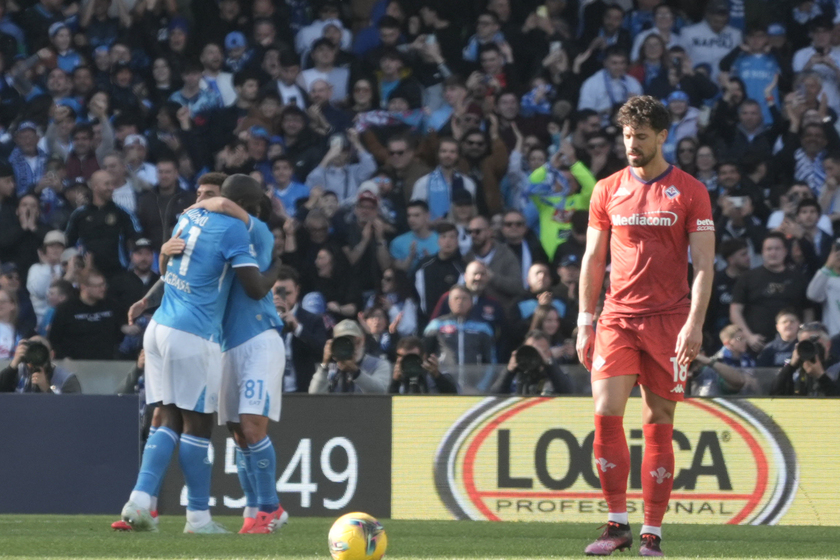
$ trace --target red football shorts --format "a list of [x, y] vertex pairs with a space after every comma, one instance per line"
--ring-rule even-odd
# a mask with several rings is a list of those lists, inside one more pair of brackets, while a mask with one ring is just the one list
[[676, 401], [683, 401], [687, 376], [687, 366], [678, 365], [675, 352], [677, 337], [687, 318], [687, 313], [638, 317], [601, 317], [597, 324], [591, 376], [592, 381], [623, 375], [638, 375], [638, 383], [665, 399]]

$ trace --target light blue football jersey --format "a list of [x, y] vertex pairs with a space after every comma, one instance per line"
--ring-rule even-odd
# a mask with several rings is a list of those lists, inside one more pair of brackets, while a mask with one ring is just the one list
[[185, 213], [181, 216], [174, 230], [175, 234], [186, 241], [186, 247], [182, 254], [170, 259], [164, 279], [166, 286], [161, 305], [152, 318], [157, 322], [171, 328], [191, 333], [211, 341], [219, 342], [222, 321], [234, 274], [232, 267], [259, 265], [250, 252], [249, 233], [243, 221], [220, 214], [211, 213], [199, 208]]
[[[238, 280], [234, 279], [223, 320], [221, 346], [223, 352], [234, 348], [267, 330], [282, 327], [283, 323], [279, 316], [273, 303], [273, 296], [271, 291], [258, 301], [249, 297]], [[271, 264], [274, 241], [274, 236], [265, 223], [251, 216], [249, 228], [252, 255], [256, 258], [261, 271], [267, 270]]]

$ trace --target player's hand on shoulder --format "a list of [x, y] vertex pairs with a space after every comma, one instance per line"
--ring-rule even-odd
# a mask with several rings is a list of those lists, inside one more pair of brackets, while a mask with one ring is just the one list
[[183, 239], [177, 237], [172, 237], [161, 246], [161, 254], [167, 256], [176, 256], [181, 254], [185, 251], [186, 243]]

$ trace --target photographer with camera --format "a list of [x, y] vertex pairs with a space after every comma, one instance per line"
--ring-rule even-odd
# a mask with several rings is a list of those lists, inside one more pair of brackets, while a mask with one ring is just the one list
[[827, 367], [827, 362], [831, 345], [831, 341], [826, 328], [821, 322], [811, 322], [800, 326], [797, 336], [798, 341], [791, 357], [779, 371], [774, 380], [770, 391], [770, 395], [805, 396], [840, 396], [840, 383], [838, 383], [838, 374], [840, 374], [840, 363]]
[[13, 358], [7, 367], [0, 372], [0, 392], [35, 393], [52, 393], [57, 394], [82, 392], [80, 382], [75, 374], [55, 365], [52, 361], [54, 354], [47, 340], [40, 336], [36, 336], [20, 342]]
[[423, 349], [421, 339], [413, 336], [401, 339], [397, 346], [396, 353], [397, 357], [394, 367], [392, 379], [389, 386], [388, 392], [392, 394], [426, 394], [430, 393], [447, 394], [457, 394], [458, 390], [456, 384], [449, 374], [442, 374], [439, 368], [438, 357], [433, 354], [427, 354]]
[[514, 351], [503, 374], [501, 382], [495, 392], [499, 394], [543, 395], [574, 394], [574, 386], [571, 379], [554, 361], [551, 353], [550, 340], [541, 330], [531, 330], [526, 336], [523, 345]]
[[347, 319], [338, 323], [333, 330], [333, 339], [329, 340], [324, 347], [323, 360], [317, 369], [309, 386], [309, 393], [386, 393], [388, 386], [391, 370], [389, 362], [369, 355], [365, 353], [365, 336], [357, 322]]

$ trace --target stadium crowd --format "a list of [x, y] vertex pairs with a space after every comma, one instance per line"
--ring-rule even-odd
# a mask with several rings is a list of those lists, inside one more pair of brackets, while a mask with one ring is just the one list
[[[248, 173], [265, 186], [267, 221], [275, 237], [274, 256], [286, 264], [274, 289], [275, 304], [285, 323], [285, 391], [457, 392], [462, 366], [488, 366], [474, 383], [480, 390], [522, 391], [523, 341], [536, 350], [551, 393], [575, 391], [561, 366], [578, 362], [573, 344], [581, 257], [585, 244], [589, 199], [597, 182], [626, 166], [622, 131], [613, 124], [614, 111], [632, 95], [648, 94], [664, 101], [673, 119], [663, 154], [707, 187], [715, 212], [717, 271], [706, 327], [705, 353], [693, 365], [692, 394], [755, 394], [750, 367], [777, 367], [774, 394], [838, 395], [840, 387], [840, 246], [834, 239], [840, 212], [840, 4], [834, 0], [710, 0], [703, 2], [643, 0], [312, 1], [308, 0], [0, 0], [0, 358], [13, 361], [0, 375], [0, 390], [27, 390], [20, 342], [39, 334], [56, 357], [84, 360], [138, 359], [151, 310], [129, 325], [128, 310], [159, 279], [158, 257], [179, 215], [199, 198], [216, 194], [225, 174]], [[344, 336], [354, 341], [341, 359], [336, 341]], [[806, 357], [799, 340], [817, 348]], [[348, 386], [336, 369], [354, 374]]]

